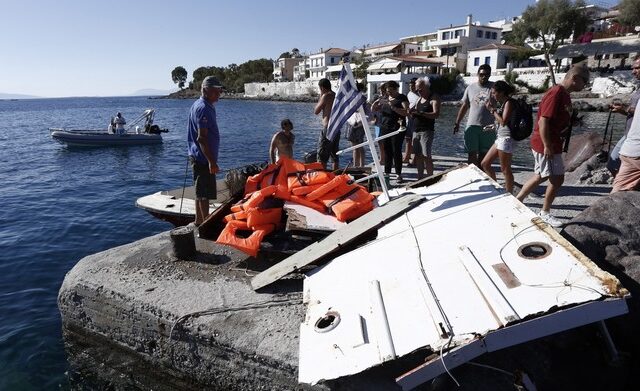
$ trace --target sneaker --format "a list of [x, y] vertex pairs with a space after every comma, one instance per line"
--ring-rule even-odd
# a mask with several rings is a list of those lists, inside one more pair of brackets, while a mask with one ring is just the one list
[[549, 213], [544, 211], [539, 212], [539, 217], [545, 222], [551, 226], [555, 228], [559, 228], [563, 226], [565, 224], [553, 216]]

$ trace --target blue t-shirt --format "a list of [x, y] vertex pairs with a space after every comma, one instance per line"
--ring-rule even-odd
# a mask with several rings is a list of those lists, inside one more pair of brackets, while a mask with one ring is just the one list
[[214, 106], [201, 97], [191, 107], [188, 122], [188, 155], [194, 158], [197, 162], [208, 165], [208, 161], [201, 149], [197, 140], [199, 127], [208, 129], [207, 137], [210, 151], [215, 161], [218, 162], [219, 142], [219, 131], [216, 119], [216, 111]]

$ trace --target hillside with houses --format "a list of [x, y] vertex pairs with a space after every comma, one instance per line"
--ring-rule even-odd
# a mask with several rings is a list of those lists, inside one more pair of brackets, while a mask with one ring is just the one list
[[304, 96], [314, 97], [318, 79], [327, 78], [337, 85], [342, 61], [348, 61], [357, 79], [366, 82], [368, 98], [374, 97], [382, 83], [393, 80], [400, 84], [402, 93], [408, 92], [408, 82], [415, 77], [436, 77], [458, 75], [459, 87], [448, 92], [453, 99], [462, 92], [465, 84], [473, 79], [480, 65], [489, 64], [492, 69], [492, 80], [500, 80], [506, 76], [517, 77], [522, 85], [532, 87], [529, 89], [522, 87], [520, 92], [531, 93], [549, 87], [550, 68], [560, 77], [575, 62], [586, 61], [592, 72], [592, 96], [604, 97], [632, 92], [635, 86], [630, 73], [631, 59], [640, 52], [640, 38], [633, 26], [624, 26], [618, 21], [620, 13], [618, 7], [609, 8], [597, 5], [587, 5], [581, 9], [588, 22], [584, 33], [563, 39], [550, 57], [551, 67], [545, 61], [543, 38], [529, 39], [521, 46], [508, 43], [516, 25], [522, 21], [522, 16], [487, 22], [477, 21], [472, 14], [430, 32], [418, 32], [411, 36], [395, 38], [393, 42], [349, 49], [339, 48], [324, 48], [312, 53], [303, 53], [296, 49], [286, 52], [273, 62], [273, 82], [245, 84], [244, 96], [261, 99], [288, 99], [297, 100]]

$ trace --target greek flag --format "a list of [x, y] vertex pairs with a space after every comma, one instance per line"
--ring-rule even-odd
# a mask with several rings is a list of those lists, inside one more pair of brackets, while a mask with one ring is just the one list
[[346, 70], [349, 64], [344, 64], [340, 76], [340, 85], [335, 97], [333, 104], [326, 134], [327, 139], [334, 140], [350, 116], [366, 101], [366, 97], [358, 91], [352, 75], [347, 74], [347, 72], [351, 73], [351, 69]]

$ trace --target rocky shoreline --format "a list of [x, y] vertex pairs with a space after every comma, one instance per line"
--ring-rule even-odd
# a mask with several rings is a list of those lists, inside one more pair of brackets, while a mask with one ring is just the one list
[[[618, 94], [608, 97], [600, 97], [596, 94], [589, 92], [571, 93], [574, 109], [581, 111], [596, 111], [601, 112], [608, 111], [613, 101], [629, 102], [630, 94]], [[222, 99], [245, 100], [273, 101], [290, 102], [316, 102], [318, 97], [314, 95], [288, 96], [279, 96], [281, 95], [253, 97], [246, 96], [242, 93], [229, 93], [223, 94]], [[151, 99], [196, 99], [200, 97], [200, 91], [184, 89], [163, 97], [155, 97]], [[460, 96], [444, 96], [442, 104], [445, 106], [456, 106], [460, 105]], [[532, 105], [536, 106], [542, 98], [543, 94], [524, 94]]]

